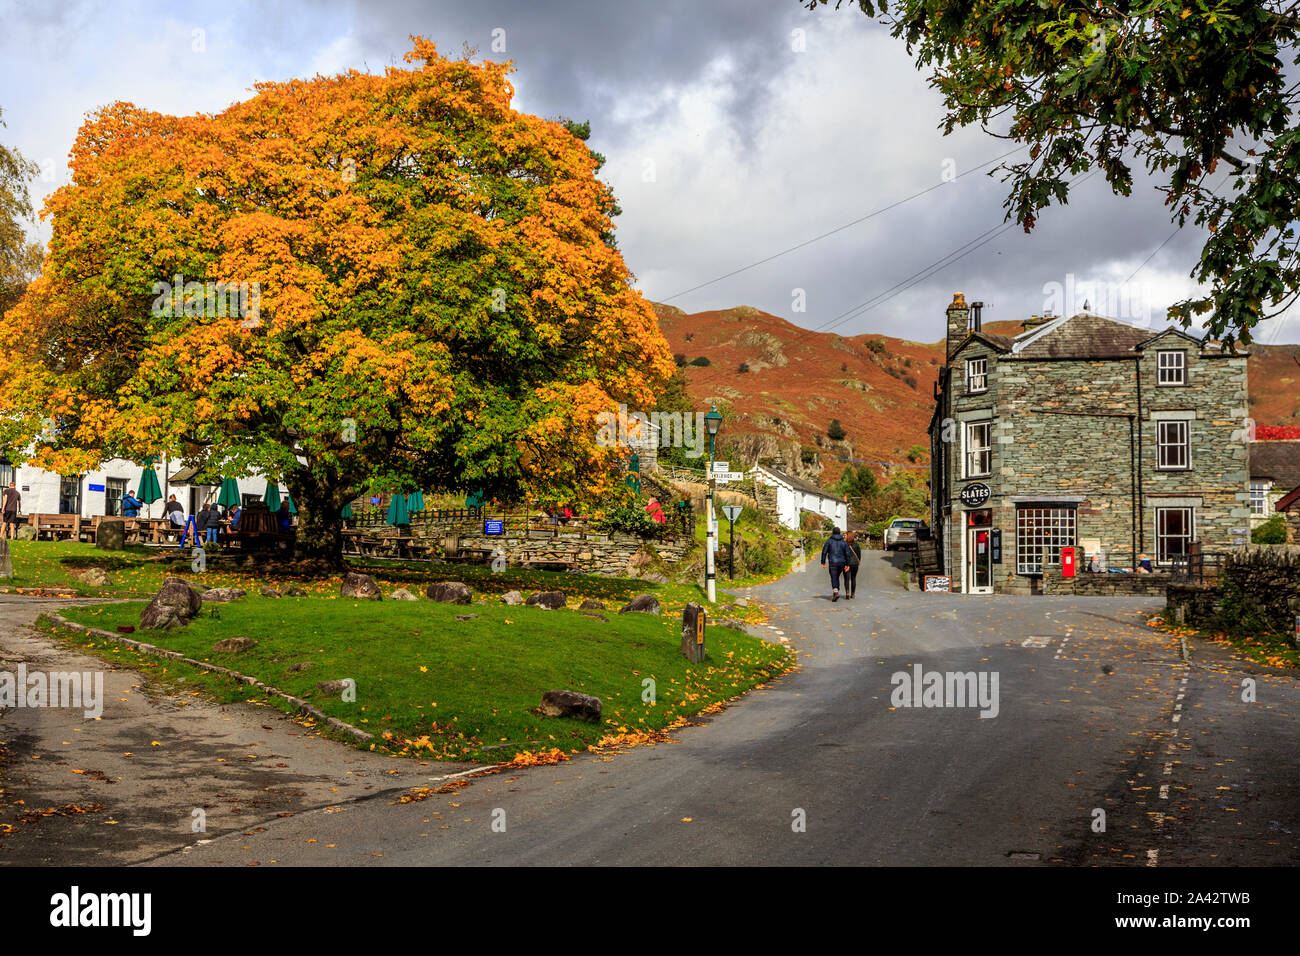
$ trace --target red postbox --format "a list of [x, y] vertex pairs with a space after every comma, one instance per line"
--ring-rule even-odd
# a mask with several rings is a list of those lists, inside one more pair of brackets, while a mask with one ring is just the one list
[[1071, 578], [1075, 576], [1076, 572], [1076, 550], [1072, 545], [1061, 548], [1062, 577]]

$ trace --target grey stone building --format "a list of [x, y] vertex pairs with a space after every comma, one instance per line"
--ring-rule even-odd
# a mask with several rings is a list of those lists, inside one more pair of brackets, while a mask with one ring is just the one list
[[946, 363], [941, 368], [931, 423], [931, 527], [955, 591], [1037, 591], [1045, 568], [1060, 568], [1062, 547], [1075, 546], [1081, 571], [1093, 553], [1109, 568], [1130, 568], [1144, 554], [1156, 565], [1168, 564], [1198, 540], [1208, 552], [1241, 543], [1249, 525], [1247, 430], [1247, 356], [1170, 328], [1158, 333], [1085, 312], [1066, 317], [1032, 317], [1014, 337], [984, 332], [978, 303], [968, 306], [960, 292], [947, 309]]

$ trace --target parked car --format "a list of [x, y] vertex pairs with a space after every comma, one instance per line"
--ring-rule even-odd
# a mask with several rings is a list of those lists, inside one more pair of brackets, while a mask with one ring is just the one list
[[902, 547], [910, 547], [915, 549], [919, 538], [923, 536], [926, 529], [923, 520], [914, 518], [894, 518], [884, 532], [884, 546], [887, 551], [896, 550]]

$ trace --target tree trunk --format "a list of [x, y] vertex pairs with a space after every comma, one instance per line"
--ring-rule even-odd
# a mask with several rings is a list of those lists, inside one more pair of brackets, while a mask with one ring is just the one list
[[298, 510], [294, 556], [296, 563], [317, 566], [329, 570], [343, 570], [348, 565], [343, 557], [343, 520], [340, 513], [343, 506], [350, 498], [350, 491], [333, 482], [323, 482], [304, 470], [288, 482]]

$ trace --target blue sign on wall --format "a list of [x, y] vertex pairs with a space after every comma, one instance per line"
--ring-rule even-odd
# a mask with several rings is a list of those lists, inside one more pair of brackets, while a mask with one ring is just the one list
[[381, 502], [381, 496], [373, 496], [369, 498], [370, 503], [376, 505]]
[[90, 492], [103, 492], [106, 490], [104, 484], [92, 484], [87, 485]]
[[487, 520], [485, 523], [485, 535], [498, 535], [503, 534], [503, 520]]

